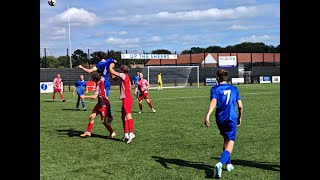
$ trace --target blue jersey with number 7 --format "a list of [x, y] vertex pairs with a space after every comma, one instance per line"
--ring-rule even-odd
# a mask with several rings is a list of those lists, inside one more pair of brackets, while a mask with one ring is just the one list
[[210, 100], [215, 99], [217, 100], [216, 110], [215, 114], [216, 118], [217, 119], [215, 120], [220, 122], [226, 120], [231, 120], [237, 123], [238, 114], [237, 111], [237, 101], [240, 100], [240, 95], [238, 90], [237, 87], [230, 84], [219, 84], [211, 88], [211, 91]]

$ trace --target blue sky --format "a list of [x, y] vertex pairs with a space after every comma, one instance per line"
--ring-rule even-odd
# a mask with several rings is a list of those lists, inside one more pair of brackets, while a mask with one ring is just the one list
[[244, 0], [57, 0], [56, 6], [52, 7], [48, 5], [47, 0], [40, 0], [40, 47], [51, 49], [65, 49], [69, 48], [69, 39], [68, 16], [70, 21], [70, 35], [72, 50], [80, 49], [104, 50], [109, 49], [133, 52], [149, 51], [159, 49], [165, 49], [180, 52], [183, 50], [188, 50], [192, 47], [206, 47], [215, 45], [223, 47], [238, 44], [244, 42], [262, 42], [268, 45], [276, 46], [280, 44], [280, 0]]

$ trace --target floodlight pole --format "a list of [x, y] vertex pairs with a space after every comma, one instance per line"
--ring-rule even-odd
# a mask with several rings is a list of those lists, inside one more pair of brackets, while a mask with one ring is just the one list
[[68, 32], [69, 40], [69, 47], [70, 49], [69, 54], [70, 68], [72, 68], [72, 64], [71, 53], [71, 42], [70, 38], [71, 40], [70, 35], [70, 19], [69, 15], [70, 17], [69, 6], [69, 2], [68, 5], [68, 24], [69, 34]]

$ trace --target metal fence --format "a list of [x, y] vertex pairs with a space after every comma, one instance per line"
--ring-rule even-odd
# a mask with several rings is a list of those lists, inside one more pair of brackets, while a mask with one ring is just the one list
[[[40, 68], [40, 82], [52, 82], [58, 72], [60, 74], [65, 87], [68, 87], [64, 90], [72, 91], [74, 85], [79, 78], [81, 74], [85, 76], [85, 80], [90, 81], [91, 79], [91, 75], [78, 68], [64, 69], [58, 69]], [[240, 73], [238, 66], [233, 68], [226, 68], [229, 72], [229, 76], [228, 81], [231, 81], [231, 78], [241, 77], [245, 78], [245, 83], [259, 83], [259, 76], [280, 76], [280, 67], [252, 67], [252, 71], [245, 71], [245, 73]], [[215, 78], [216, 76], [215, 74], [219, 67], [199, 67], [199, 77], [200, 85], [205, 83], [205, 78]], [[196, 83], [197, 79], [196, 70], [192, 70], [189, 76], [188, 83]], [[143, 68], [134, 68], [129, 71], [129, 75], [131, 78], [135, 75], [136, 71], [141, 71]], [[111, 86], [118, 86], [119, 82], [111, 80], [110, 78]], [[114, 70], [119, 71], [119, 68]]]

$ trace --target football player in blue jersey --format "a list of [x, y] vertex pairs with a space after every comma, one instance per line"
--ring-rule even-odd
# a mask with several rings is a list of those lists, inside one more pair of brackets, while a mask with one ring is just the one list
[[79, 110], [80, 99], [81, 101], [82, 107], [85, 112], [86, 110], [85, 101], [80, 96], [84, 94], [84, 92], [88, 93], [88, 89], [85, 79], [84, 81], [84, 76], [82, 75], [80, 75], [80, 79], [75, 83], [75, 87], [73, 91], [73, 94], [74, 96], [76, 91], [78, 96], [78, 97], [76, 105], [76, 110]]
[[140, 79], [139, 74], [141, 73], [138, 71], [136, 71], [136, 75], [134, 77], [133, 75], [132, 84], [134, 85], [135, 89], [135, 94], [137, 101], [139, 96], [138, 85], [137, 84]]
[[227, 83], [228, 71], [223, 69], [219, 69], [216, 73], [216, 79], [218, 84], [212, 87], [210, 97], [210, 103], [207, 114], [204, 121], [206, 126], [209, 127], [210, 125], [210, 115], [216, 107], [215, 113], [216, 123], [220, 132], [224, 139], [223, 150], [220, 160], [215, 166], [215, 178], [221, 178], [222, 168], [225, 163], [227, 171], [230, 171], [234, 169], [233, 165], [231, 163], [231, 154], [233, 149], [237, 131], [237, 127], [241, 125], [241, 123], [243, 112], [243, 106], [242, 102], [240, 98], [240, 94], [237, 87]]
[[[99, 51], [96, 56], [99, 60], [99, 61], [96, 65], [96, 66], [90, 69], [88, 69], [79, 64], [78, 68], [84, 69], [83, 70], [88, 73], [93, 73], [91, 72], [96, 71], [101, 74], [101, 76], [104, 81], [105, 90], [106, 94], [106, 97], [109, 97], [110, 86], [111, 86], [109, 78], [110, 71], [109, 71], [111, 64], [113, 68], [114, 66], [114, 64], [118, 62], [117, 61], [111, 58], [106, 58], [105, 60], [105, 54], [101, 51]], [[113, 120], [113, 116], [111, 110], [111, 105], [108, 107], [110, 107], [108, 113], [108, 122], [110, 122]]]

